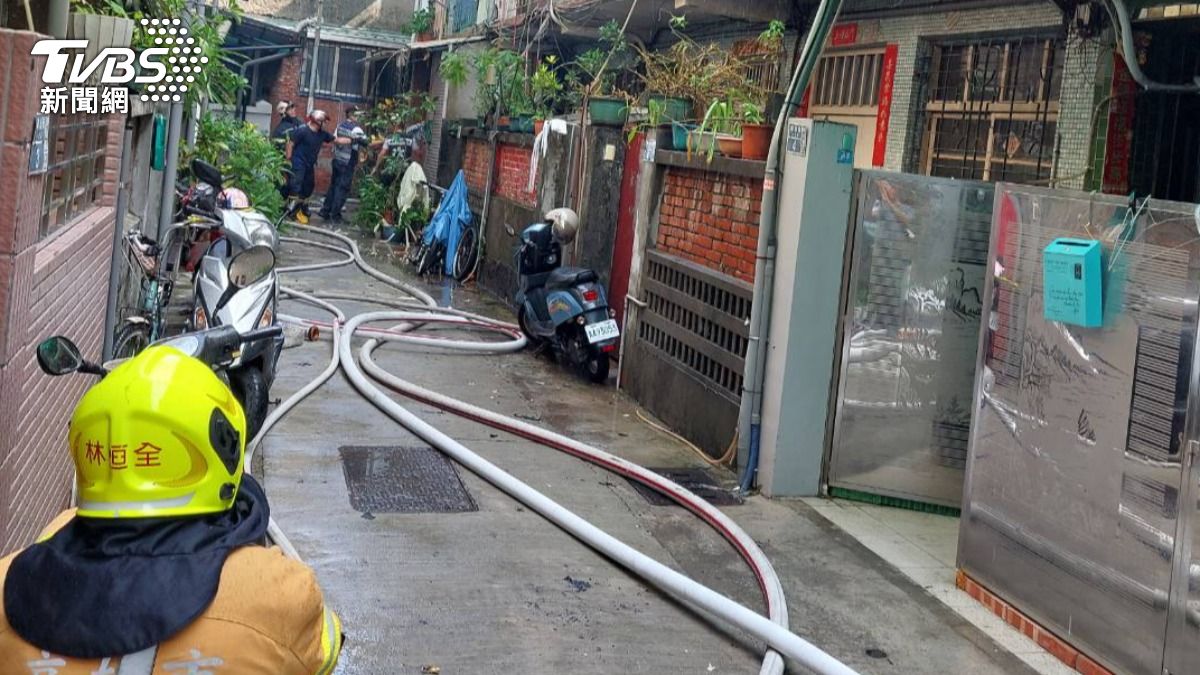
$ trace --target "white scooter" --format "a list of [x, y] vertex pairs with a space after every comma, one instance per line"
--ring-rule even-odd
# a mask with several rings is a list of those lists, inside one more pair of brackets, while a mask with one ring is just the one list
[[[278, 282], [275, 267], [278, 236], [274, 225], [262, 214], [249, 208], [249, 204], [223, 204], [212, 203], [210, 216], [220, 221], [219, 237], [212, 242], [202, 258], [195, 279], [193, 307], [189, 323], [192, 331], [199, 331], [218, 326], [232, 326], [238, 333], [245, 334], [277, 325]], [[227, 368], [230, 386], [245, 410], [249, 434], [252, 439], [266, 419], [269, 397], [284, 339], [281, 334], [271, 339], [244, 343]], [[212, 187], [215, 193], [224, 193], [223, 177], [217, 168], [200, 160], [192, 160], [192, 172], [196, 179]], [[230, 265], [236, 255], [242, 266], [264, 272], [251, 279], [230, 279]], [[211, 205], [201, 205], [201, 210]]]

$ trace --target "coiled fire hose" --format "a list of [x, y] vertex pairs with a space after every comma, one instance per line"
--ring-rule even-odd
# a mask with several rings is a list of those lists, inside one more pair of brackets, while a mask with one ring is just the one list
[[[281, 287], [282, 294], [329, 312], [333, 321], [325, 322], [279, 315], [282, 321], [326, 329], [334, 342], [330, 362], [319, 375], [287, 399], [266, 420], [258, 435], [247, 445], [246, 469], [263, 437], [287, 413], [342, 368], [355, 388], [370, 402], [414, 434], [602, 554], [684, 603], [740, 628], [769, 646], [759, 674], [780, 675], [785, 667], [781, 653], [822, 674], [851, 675], [854, 671], [789, 630], [783, 588], [768, 559], [749, 535], [729, 517], [685, 488], [636, 464], [557, 433], [428, 390], [385, 371], [370, 358], [373, 351], [385, 341], [483, 353], [512, 352], [524, 347], [525, 339], [517, 326], [463, 311], [437, 307], [432, 296], [375, 269], [364, 260], [354, 240], [339, 233], [310, 226], [296, 226], [302, 230], [340, 241], [344, 246], [285, 236], [282, 241], [337, 251], [348, 256], [343, 260], [280, 268], [279, 273], [292, 273], [355, 264], [365, 273], [413, 297], [415, 301], [376, 300], [347, 294], [313, 293]], [[570, 454], [651, 487], [696, 514], [732, 544], [754, 572], [767, 605], [768, 617], [753, 611], [633, 549], [486, 460], [407, 410], [374, 384], [367, 375], [403, 395]], [[439, 326], [482, 330], [503, 335], [504, 341], [478, 341], [451, 339], [412, 333], [413, 329]], [[326, 299], [342, 299], [394, 307], [389, 311], [370, 312], [350, 318]], [[288, 556], [300, 557], [277, 524], [272, 520], [268, 533]], [[352, 353], [352, 339], [356, 334], [370, 338], [360, 349], [358, 363]], [[387, 329], [369, 328], [364, 323], [401, 322]]]

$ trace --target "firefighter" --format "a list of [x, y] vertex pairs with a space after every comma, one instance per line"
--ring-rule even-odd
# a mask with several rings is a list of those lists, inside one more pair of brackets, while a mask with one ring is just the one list
[[0, 560], [4, 604], [0, 612], [0, 674], [87, 675], [98, 673], [228, 672], [309, 675], [331, 673], [343, 644], [339, 619], [325, 604], [313, 571], [264, 543], [270, 513], [262, 489], [250, 475], [242, 476], [247, 426], [239, 403], [210, 367], [170, 346], [153, 346], [114, 369], [83, 396], [71, 418], [68, 435], [78, 491], [78, 508], [60, 514], [34, 545]]

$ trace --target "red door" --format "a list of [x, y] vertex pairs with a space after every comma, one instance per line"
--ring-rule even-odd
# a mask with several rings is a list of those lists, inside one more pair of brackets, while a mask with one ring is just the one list
[[610, 306], [616, 308], [618, 325], [623, 325], [625, 305], [625, 297], [628, 291], [628, 285], [631, 263], [636, 211], [636, 190], [642, 150], [645, 137], [644, 133], [639, 133], [629, 144], [625, 153], [623, 171], [620, 189], [620, 197], [611, 268], [609, 299]]

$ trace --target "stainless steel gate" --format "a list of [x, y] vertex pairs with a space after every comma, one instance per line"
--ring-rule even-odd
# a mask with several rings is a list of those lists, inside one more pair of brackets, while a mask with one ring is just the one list
[[[969, 575], [1113, 671], [1151, 675], [1200, 673], [1199, 597], [1200, 559], [1196, 552], [1197, 504], [1197, 362], [1194, 358], [1200, 283], [1200, 217], [1194, 205], [1159, 202], [1131, 205], [1122, 198], [1001, 184], [997, 189], [988, 281], [983, 301], [990, 314], [980, 345], [958, 564]], [[1043, 319], [1041, 250], [1059, 235], [1101, 240], [1104, 250], [1104, 320], [1101, 328], [1087, 329]]]
[[955, 507], [960, 504], [971, 414], [971, 395], [982, 310], [981, 294], [985, 278], [994, 184], [871, 171], [859, 173], [853, 249], [848, 280], [847, 304], [842, 327], [843, 342], [834, 431], [828, 466], [829, 486]]

